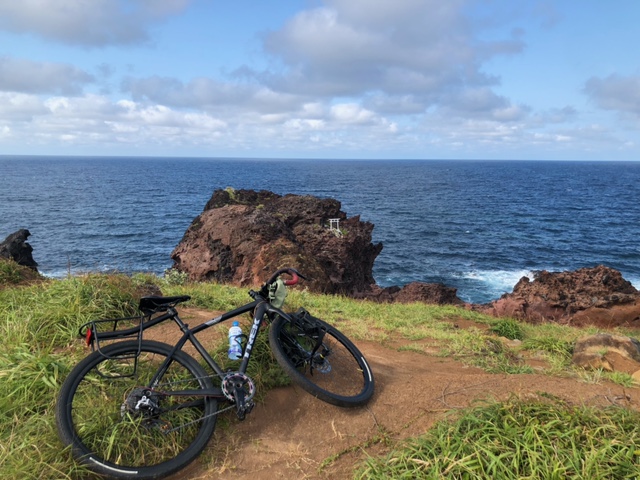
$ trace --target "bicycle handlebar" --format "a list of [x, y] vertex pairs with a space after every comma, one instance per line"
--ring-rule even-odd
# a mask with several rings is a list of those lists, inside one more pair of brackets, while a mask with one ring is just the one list
[[284, 283], [287, 286], [292, 286], [298, 283], [299, 279], [303, 279], [306, 280], [307, 278], [300, 273], [300, 272], [293, 268], [287, 267], [288, 268], [283, 268], [276, 271], [269, 279], [265, 284], [267, 286], [275, 282], [278, 277], [283, 274], [287, 274], [293, 277], [289, 280], [285, 280]]

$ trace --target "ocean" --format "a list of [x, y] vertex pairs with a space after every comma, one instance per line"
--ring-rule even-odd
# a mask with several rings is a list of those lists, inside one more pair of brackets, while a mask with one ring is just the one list
[[374, 223], [373, 242], [382, 242], [384, 248], [374, 264], [374, 277], [380, 286], [403, 285], [411, 281], [440, 282], [457, 288], [460, 299], [483, 304], [511, 291], [522, 275], [532, 277], [534, 270], [564, 271], [603, 264], [621, 271], [624, 277], [640, 289], [640, 162], [464, 161], [216, 159], [185, 158], [0, 156], [1, 185], [0, 199], [0, 240], [22, 227], [32, 232], [29, 240], [41, 273], [55, 277], [86, 271], [152, 272], [159, 275], [172, 265], [170, 254], [194, 218], [200, 213], [215, 189], [230, 187], [336, 198], [349, 217], [360, 215], [361, 219]]

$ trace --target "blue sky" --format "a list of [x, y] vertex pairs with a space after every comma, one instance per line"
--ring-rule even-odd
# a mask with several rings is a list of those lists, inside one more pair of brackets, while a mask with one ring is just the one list
[[0, 0], [0, 154], [193, 156], [216, 157], [482, 159], [640, 160], [640, 27], [640, 1], [565, 0], [561, 1], [505, 0], [282, 0], [267, 2], [263, 0]]

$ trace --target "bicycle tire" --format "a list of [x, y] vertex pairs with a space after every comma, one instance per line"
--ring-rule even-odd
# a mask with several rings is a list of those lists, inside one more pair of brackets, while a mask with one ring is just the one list
[[[217, 400], [210, 397], [190, 397], [166, 396], [151, 394], [150, 398], [163, 409], [148, 415], [135, 414], [130, 407], [140, 399], [141, 394], [131, 395], [141, 387], [146, 386], [164, 360], [171, 354], [172, 346], [154, 341], [127, 341], [113, 344], [91, 354], [78, 363], [62, 385], [56, 406], [56, 422], [59, 436], [64, 445], [70, 445], [72, 454], [78, 461], [96, 473], [115, 478], [153, 479], [163, 477], [182, 469], [195, 459], [206, 446], [214, 431], [216, 422]], [[158, 390], [169, 383], [179, 382], [179, 389], [200, 389], [213, 387], [211, 380], [195, 359], [180, 350], [173, 354], [173, 360], [156, 388]], [[135, 376], [123, 376], [133, 374], [133, 362], [139, 349]], [[180, 427], [180, 422], [188, 424]]]
[[269, 333], [269, 341], [276, 360], [295, 383], [312, 395], [325, 402], [342, 407], [354, 407], [363, 405], [369, 401], [374, 391], [374, 381], [372, 372], [363, 355], [349, 339], [334, 327], [321, 320], [307, 314], [303, 322], [293, 314], [291, 322], [280, 316], [272, 322]]

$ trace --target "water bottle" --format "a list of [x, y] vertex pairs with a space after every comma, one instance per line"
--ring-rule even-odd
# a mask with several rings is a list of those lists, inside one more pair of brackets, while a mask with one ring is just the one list
[[242, 356], [242, 347], [241, 342], [242, 330], [240, 326], [238, 321], [234, 321], [231, 326], [229, 330], [229, 346], [228, 355], [229, 359], [234, 360], [239, 360]]

